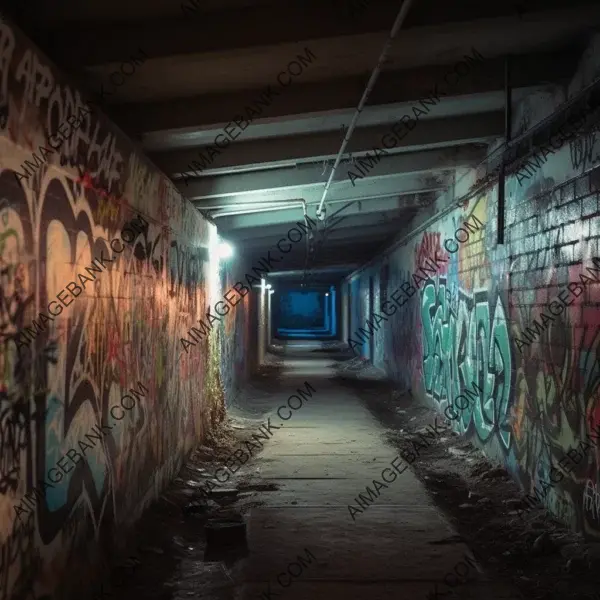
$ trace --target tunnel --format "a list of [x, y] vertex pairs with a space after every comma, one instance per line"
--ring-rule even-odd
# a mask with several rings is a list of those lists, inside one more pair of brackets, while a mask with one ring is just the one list
[[148, 599], [249, 600], [592, 600], [600, 598], [600, 364], [600, 4], [596, 0], [493, 2], [426, 0], [85, 0], [1, 0], [0, 13], [0, 600]]

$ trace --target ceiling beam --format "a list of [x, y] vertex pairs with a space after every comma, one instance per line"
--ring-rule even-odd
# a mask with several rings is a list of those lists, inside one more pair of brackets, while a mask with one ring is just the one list
[[[400, 196], [408, 196], [413, 197], [416, 193], [419, 198], [418, 202], [428, 203], [433, 194], [417, 190], [414, 193], [395, 188], [390, 190], [388, 185], [382, 189], [367, 180], [363, 185], [359, 181], [355, 187], [345, 188], [339, 186], [330, 188], [327, 203], [335, 202], [330, 210], [334, 211], [341, 207], [337, 201], [348, 202], [354, 200], [366, 200], [386, 198], [396, 198]], [[227, 196], [216, 199], [219, 204], [243, 202], [244, 203], [275, 202], [298, 199], [298, 190], [294, 188], [232, 196]], [[322, 191], [314, 188], [309, 188], [303, 191], [302, 197], [310, 208], [316, 208], [322, 196]], [[201, 209], [204, 202], [211, 202], [206, 200], [200, 202], [196, 201], [183, 191], [183, 196], [190, 200]], [[309, 210], [309, 214], [315, 214]]]
[[[410, 203], [403, 202], [405, 198], [413, 198], [410, 196], [402, 196], [397, 198], [379, 199], [375, 205], [373, 200], [357, 202], [344, 207], [344, 205], [331, 207], [331, 213], [340, 208], [345, 207], [327, 223], [330, 236], [336, 231], [341, 231], [374, 225], [381, 226], [401, 218], [406, 221], [421, 208], [415, 199]], [[296, 226], [298, 221], [303, 222], [302, 214], [299, 210], [294, 217], [288, 221], [277, 219], [275, 223], [256, 225], [250, 224], [248, 228], [231, 228], [235, 224], [240, 225], [239, 220], [233, 223], [230, 218], [223, 218], [217, 219], [218, 228], [221, 234], [233, 241], [251, 238], [259, 243], [266, 243], [274, 237], [286, 234], [288, 229]], [[313, 230], [323, 231], [323, 224], [317, 220], [317, 227], [313, 226]]]
[[[218, 53], [192, 54], [183, 57], [177, 54], [164, 58], [147, 60], [124, 85], [114, 88], [114, 103], [158, 101], [221, 92], [237, 93], [249, 87], [266, 90], [270, 86], [274, 105], [292, 95], [297, 85], [371, 73], [380, 53], [385, 37], [382, 33], [307, 40], [279, 46], [259, 46], [250, 51], [239, 49]], [[428, 65], [447, 64], [447, 72], [452, 73], [455, 65], [478, 52], [485, 62], [509, 55], [518, 55], [533, 47], [554, 49], [564, 44], [566, 40], [577, 40], [591, 33], [600, 19], [600, 4], [583, 8], [537, 13], [521, 21], [516, 17], [493, 20], [468, 21], [450, 25], [432, 26], [403, 31], [391, 47], [385, 69], [408, 69]], [[111, 63], [86, 70], [91, 83], [97, 85], [108, 80], [120, 63]], [[283, 84], [278, 77], [282, 72], [289, 83]]]
[[[379, 3], [378, 10], [369, 12], [358, 26], [347, 19], [340, 19], [332, 2], [321, 3], [309, 0], [306, 6], [287, 2], [279, 5], [239, 7], [234, 10], [219, 10], [207, 15], [196, 9], [188, 10], [186, 17], [180, 10], [176, 18], [114, 23], [109, 29], [96, 23], [82, 24], [76, 29], [66, 26], [53, 31], [57, 57], [65, 63], [77, 68], [127, 60], [132, 47], [142, 46], [153, 58], [164, 58], [174, 55], [223, 52], [239, 49], [293, 43], [298, 41], [379, 32], [388, 29], [398, 10], [397, 3], [391, 0]], [[192, 4], [189, 2], [176, 2], [177, 6]], [[72, 46], [66, 41], [70, 38]]]
[[[344, 228], [345, 221], [328, 232], [326, 243], [333, 243], [351, 245], [364, 240], [373, 240], [382, 239], [386, 236], [399, 232], [402, 226], [407, 224], [408, 220], [395, 215], [395, 219], [388, 221], [381, 221], [381, 215], [376, 215], [380, 220], [363, 218], [364, 224], [356, 223], [352, 226]], [[294, 224], [290, 224], [285, 227], [280, 226], [269, 235], [263, 235], [263, 229], [272, 230], [272, 226], [245, 229], [243, 235], [234, 235], [235, 231], [228, 232], [220, 229], [220, 234], [233, 244], [241, 245], [247, 248], [267, 249], [275, 244], [281, 237], [285, 237], [289, 229]]]
[[[259, 227], [263, 230], [270, 225], [280, 225], [279, 233], [285, 233], [284, 225], [291, 227], [297, 222], [304, 220], [302, 207], [286, 208], [276, 211], [229, 216], [216, 219], [217, 227], [222, 231], [237, 230], [252, 227]], [[394, 199], [384, 199], [355, 202], [346, 207], [344, 211], [339, 213], [339, 217], [365, 216], [371, 214], [380, 219], [382, 211], [400, 210], [405, 207], [400, 198]], [[333, 206], [329, 212], [335, 212]], [[308, 214], [314, 220], [314, 214]]]
[[[295, 160], [309, 159], [316, 160], [320, 157], [335, 157], [343, 139], [340, 131], [299, 136], [254, 141], [230, 145], [222, 154], [214, 158], [214, 165], [219, 167], [244, 165], [250, 162], [267, 162], [281, 160]], [[423, 149], [452, 145], [459, 146], [472, 143], [486, 143], [504, 134], [504, 115], [501, 110], [481, 114], [424, 120], [399, 142], [397, 148], [402, 149], [410, 148]], [[150, 154], [151, 159], [166, 173], [173, 177], [186, 173], [192, 160], [198, 160], [198, 149]], [[391, 124], [384, 126], [356, 128], [346, 150], [354, 154], [367, 152], [377, 146], [382, 147], [382, 137], [390, 133]], [[187, 195], [194, 184], [183, 185], [179, 188]]]
[[[268, 202], [261, 196], [250, 202], [242, 202], [239, 197], [234, 197], [205, 199], [194, 203], [197, 208], [204, 211], [223, 211], [236, 208], [241, 209], [265, 208], [278, 202]], [[428, 206], [434, 202], [437, 196], [435, 192], [425, 193], [399, 195], [397, 193], [391, 194], [387, 199], [395, 206], [396, 200], [401, 199], [402, 209], [413, 207], [419, 208], [420, 207]], [[331, 212], [341, 208], [346, 202], [346, 200], [337, 200], [333, 203], [331, 197], [327, 203], [331, 208]], [[318, 206], [319, 199], [316, 199], [312, 202], [307, 202], [309, 213], [313, 214], [310, 208]], [[381, 196], [377, 195], [377, 197], [369, 198], [367, 195], [361, 198], [362, 201], [369, 201], [373, 199], [381, 200]], [[295, 202], [299, 202], [299, 198], [295, 198], [290, 206], [295, 206]]]
[[[351, 265], [356, 264], [360, 265], [365, 262], [361, 260], [354, 263], [333, 263], [323, 267], [311, 269], [311, 273], [314, 279], [324, 278], [328, 278], [336, 279], [344, 273], [350, 274], [354, 270]], [[271, 278], [271, 284], [286, 284], [288, 280], [302, 279], [304, 273], [304, 269], [282, 269], [281, 271], [271, 272], [268, 277]], [[289, 277], [286, 273], [290, 273]], [[321, 271], [325, 271], [323, 274]]]
[[309, 261], [309, 265], [313, 266], [329, 264], [333, 260], [347, 260], [350, 262], [360, 261], [362, 265], [369, 260], [369, 258], [376, 254], [385, 242], [382, 238], [379, 242], [361, 244], [359, 247], [345, 246], [327, 248], [326, 246], [317, 253], [316, 257], [312, 257]]
[[[313, 272], [313, 275], [336, 275], [342, 273], [351, 272], [351, 267], [344, 265], [342, 266], [334, 266], [318, 269]], [[302, 276], [305, 272], [300, 270], [296, 271], [290, 270], [283, 271], [272, 271], [269, 273], [269, 277], [274, 278], [280, 278], [283, 284], [285, 278]]]
[[395, 232], [398, 233], [402, 228], [408, 224], [409, 219], [397, 217], [388, 221], [380, 221], [379, 223], [372, 221], [367, 222], [363, 225], [356, 223], [350, 227], [344, 228], [345, 222], [333, 228], [326, 236], [326, 244], [330, 242], [335, 242], [343, 244], [352, 244], [354, 240], [373, 239], [382, 239], [386, 236]]
[[[140, 135], [152, 132], [188, 128], [204, 128], [217, 124], [225, 125], [244, 110], [246, 105], [256, 99], [258, 89], [249, 89], [217, 94], [206, 94], [196, 97], [170, 99], [166, 101], [116, 105], [111, 108], [111, 116], [131, 135]], [[310, 113], [354, 108], [367, 83], [365, 74], [321, 82], [304, 83], [299, 81], [292, 93], [280, 97], [265, 110], [265, 118], [276, 118], [302, 115]], [[411, 102], [428, 96], [436, 82], [441, 82], [448, 71], [448, 66], [435, 65], [409, 69], [385, 71], [381, 73], [367, 104], [371, 106]], [[559, 51], [527, 54], [514, 57], [513, 84], [515, 88], [532, 86], [561, 81], [572, 73], [576, 53], [563, 48]], [[488, 59], [481, 65], [474, 65], [469, 77], [462, 77], [452, 89], [452, 95], [457, 96], [503, 90], [504, 84], [504, 58]]]
[[[434, 177], [427, 175], [419, 176], [409, 175], [402, 178], [385, 179], [380, 182], [372, 180], [359, 183], [355, 189], [363, 189], [368, 193], [373, 188], [384, 193], [388, 197], [403, 187], [412, 193], [420, 191], [444, 190], [453, 182], [451, 177]], [[277, 210], [219, 217], [216, 221], [218, 226], [227, 230], [237, 228], [249, 227], [280, 223], [293, 223], [303, 218], [303, 209], [300, 205], [293, 208], [284, 208]], [[377, 212], [391, 208], [386, 198], [384, 205], [379, 209], [379, 200], [358, 201], [350, 205], [343, 211], [344, 215], [359, 213]], [[334, 205], [327, 208], [327, 214], [331, 214], [342, 207]], [[311, 210], [307, 211], [310, 218], [315, 219], [316, 206], [311, 206]], [[400, 200], [395, 208], [402, 208]], [[353, 186], [343, 186], [349, 188]]]
[[[326, 182], [329, 172], [328, 168], [324, 174], [323, 164], [307, 164], [293, 167], [207, 177], [195, 178], [190, 184], [194, 198], [211, 198], [288, 188], [322, 187]], [[376, 159], [373, 155], [363, 161], [363, 168], [369, 169], [365, 174], [365, 178], [399, 177], [403, 175], [439, 170], [447, 170], [457, 167], [473, 167], [482, 161], [485, 156], [485, 150], [470, 146], [461, 149], [428, 150], [420, 152], [399, 154], [388, 156], [382, 155]], [[349, 184], [348, 174], [341, 170], [337, 172], [338, 180], [334, 180], [334, 185]], [[360, 162], [357, 168], [349, 167], [359, 176]]]
[[[291, 43], [296, 41], [371, 33], [387, 34], [398, 11], [397, 0], [371, 0], [359, 18], [351, 18], [348, 9], [351, 4], [348, 0], [325, 2], [310, 0], [301, 3], [288, 0], [285, 4], [239, 7], [203, 14], [202, 8], [183, 12], [180, 6], [191, 2], [172, 3], [176, 9], [171, 17], [156, 17], [141, 22], [136, 18], [127, 21], [127, 12], [119, 5], [120, 12], [125, 15], [122, 22], [87, 23], [80, 18], [76, 28], [71, 22], [58, 27], [55, 14], [49, 15], [50, 19], [41, 18], [41, 11], [54, 13], [46, 3], [42, 3], [33, 20], [37, 21], [40, 34], [45, 33], [45, 41], [53, 42], [57, 59], [73, 66], [95, 65], [127, 60], [133, 46], [144, 46], [150, 55], [157, 58], [180, 54], [227, 51], [231, 49]], [[518, 17], [517, 10], [509, 3], [482, 3], [477, 0], [463, 0], [455, 5], [433, 0], [421, 0], [410, 11], [403, 29], [408, 30], [426, 25], [440, 25], [447, 23], [512, 16]], [[525, 11], [531, 14], [535, 11], [587, 3], [561, 0], [528, 0]], [[62, 11], [73, 20], [84, 6], [76, 6], [71, 10], [64, 9], [64, 1]]]
[[[401, 183], [412, 191], [406, 193], [412, 198], [420, 189], [428, 192], [432, 190], [438, 190], [438, 195], [451, 186], [454, 181], [454, 177], [435, 177], [427, 175], [421, 176], [410, 176], [381, 183], [370, 181], [357, 185], [357, 189], [363, 186], [366, 192], [371, 188], [386, 192], [381, 198], [373, 198], [364, 200], [359, 196], [348, 203], [329, 205], [325, 203], [327, 215], [337, 214], [333, 219], [339, 219], [342, 215], [347, 217], [353, 214], [397, 210], [427, 205], [418, 201], [405, 204], [401, 201], [402, 196], [393, 196], [394, 191], [397, 195]], [[240, 211], [224, 209], [222, 211], [210, 213], [215, 222], [223, 229], [229, 229], [247, 226], [243, 224], [248, 222], [251, 227], [255, 222], [258, 226], [262, 226], [266, 223], [294, 223], [299, 219], [304, 219], [302, 204], [292, 207], [287, 206], [267, 211], [254, 210], [250, 213], [246, 210], [241, 214], [233, 214]], [[316, 219], [317, 202], [307, 206], [307, 213], [309, 218]]]

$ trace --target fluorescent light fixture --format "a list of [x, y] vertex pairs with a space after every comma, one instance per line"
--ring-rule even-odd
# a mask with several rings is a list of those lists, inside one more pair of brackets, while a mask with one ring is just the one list
[[223, 241], [219, 243], [218, 248], [218, 253], [220, 258], [223, 259], [227, 259], [233, 256], [233, 247], [228, 243]]
[[267, 284], [265, 289], [271, 290], [272, 289], [272, 285], [271, 284]]

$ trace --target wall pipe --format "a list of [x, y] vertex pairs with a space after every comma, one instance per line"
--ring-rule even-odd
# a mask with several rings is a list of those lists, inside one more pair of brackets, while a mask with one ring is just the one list
[[[451, 202], [412, 230], [393, 242], [376, 256], [348, 275], [344, 281], [348, 281], [356, 276], [385, 256], [390, 254], [399, 247], [405, 245], [412, 239], [425, 231], [432, 225], [471, 199], [483, 194], [494, 185], [495, 180], [493, 171], [477, 182], [468, 192]], [[486, 155], [475, 169], [489, 164], [492, 158], [500, 152], [505, 154], [521, 144], [527, 143], [531, 146], [531, 137], [552, 128], [556, 121], [561, 119], [570, 109], [594, 93], [600, 94], [600, 77], [597, 77], [576, 95], [563, 103], [552, 113], [507, 143], [505, 142]], [[454, 186], [465, 178], [471, 171], [462, 176]], [[537, 150], [533, 147], [530, 147], [530, 154]], [[526, 158], [530, 155], [523, 155], [521, 159]], [[450, 192], [450, 186], [444, 193]], [[600, 118], [593, 112], [594, 117]]]
[[401, 27], [414, 0], [403, 0], [401, 7], [376, 65], [372, 73], [347, 131], [324, 189], [322, 197], [317, 210], [317, 218], [323, 220], [323, 213], [322, 211], [326, 196], [347, 145], [356, 126], [358, 119], [375, 84], [382, 67], [386, 60], [394, 38]]
[[[497, 228], [497, 244], [504, 244], [505, 232], [505, 200], [506, 162], [504, 154], [501, 160], [499, 175], [498, 185]], [[504, 80], [505, 86], [505, 142], [507, 146], [511, 140], [512, 102], [512, 91], [510, 79], [510, 55], [505, 56], [505, 67]]]

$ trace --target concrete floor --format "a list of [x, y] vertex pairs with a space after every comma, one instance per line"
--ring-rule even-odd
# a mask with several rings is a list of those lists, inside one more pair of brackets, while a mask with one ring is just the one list
[[[254, 481], [275, 482], [280, 490], [260, 494], [265, 505], [252, 509], [248, 517], [248, 543], [251, 553], [230, 570], [236, 584], [235, 600], [281, 598], [292, 600], [369, 600], [457, 598], [468, 600], [491, 600], [522, 597], [505, 587], [501, 581], [488, 579], [480, 568], [470, 567], [466, 583], [461, 583], [453, 576], [448, 579], [456, 586], [451, 589], [444, 579], [469, 551], [465, 545], [448, 539], [456, 533], [409, 468], [388, 485], [365, 511], [352, 520], [348, 507], [374, 478], [381, 481], [381, 472], [397, 455], [397, 451], [384, 442], [382, 427], [351, 391], [329, 380], [334, 374], [330, 357], [303, 354], [297, 350], [286, 354], [280, 391], [271, 398], [271, 424], [283, 427], [274, 431], [261, 454], [252, 461]], [[283, 424], [276, 411], [297, 388], [305, 389], [305, 380], [317, 391]], [[305, 549], [310, 550], [317, 560], [305, 559], [305, 567], [290, 567], [297, 577], [281, 576], [284, 587], [276, 580], [298, 556], [306, 556]]]

